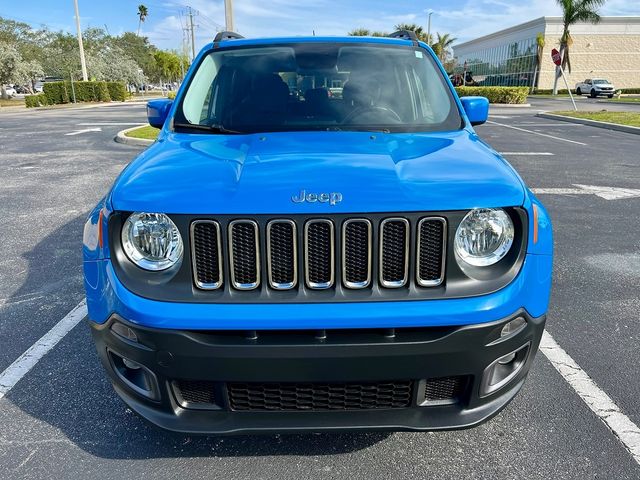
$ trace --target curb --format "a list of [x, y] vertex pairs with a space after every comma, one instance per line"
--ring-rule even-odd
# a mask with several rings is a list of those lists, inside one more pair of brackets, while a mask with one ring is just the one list
[[537, 117], [573, 123], [585, 125], [633, 134], [640, 135], [640, 127], [621, 125], [611, 123], [565, 116], [546, 113], [537, 113]]
[[114, 141], [124, 144], [135, 146], [142, 146], [146, 147], [154, 143], [154, 140], [135, 138], [126, 136], [127, 133], [131, 131], [139, 128], [147, 124], [139, 124], [141, 125], [132, 127], [119, 131], [114, 138]]
[[616, 102], [609, 100], [599, 100], [595, 103], [599, 103], [613, 105], [619, 104], [620, 105], [633, 105], [640, 106], [640, 102], [624, 101], [614, 101]]

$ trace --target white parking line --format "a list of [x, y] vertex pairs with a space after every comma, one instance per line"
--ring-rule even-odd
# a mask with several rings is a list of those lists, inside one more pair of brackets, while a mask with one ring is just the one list
[[118, 126], [122, 125], [127, 126], [146, 125], [146, 123], [136, 122], [83, 122], [81, 123], [77, 123], [78, 126]]
[[553, 156], [556, 154], [549, 152], [500, 152], [501, 155], [523, 156]]
[[587, 405], [607, 426], [618, 438], [629, 451], [636, 462], [640, 465], [640, 428], [630, 420], [604, 391], [600, 389], [582, 368], [560, 347], [549, 333], [545, 331], [540, 344], [540, 350]]
[[86, 301], [83, 300], [61, 320], [0, 374], [0, 399], [4, 397], [40, 360], [46, 354], [87, 315], [87, 310]]
[[517, 127], [511, 125], [507, 125], [492, 121], [488, 121], [487, 123], [496, 125], [520, 131], [553, 139], [566, 142], [580, 145], [587, 146], [587, 144], [580, 142], [571, 140], [564, 138], [538, 132]]

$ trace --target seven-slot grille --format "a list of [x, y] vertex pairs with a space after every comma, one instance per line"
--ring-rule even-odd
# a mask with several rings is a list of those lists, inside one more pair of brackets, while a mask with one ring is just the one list
[[[410, 265], [415, 266], [415, 284], [420, 287], [435, 287], [444, 282], [447, 234], [447, 221], [441, 217], [422, 217], [413, 227], [407, 219], [398, 216], [382, 219], [377, 226], [365, 218], [350, 218], [336, 224], [330, 219], [320, 218], [297, 222], [290, 219], [272, 219], [261, 227], [256, 221], [248, 219], [234, 220], [224, 228], [215, 220], [197, 220], [191, 223], [191, 248], [194, 282], [197, 287], [204, 290], [214, 290], [222, 287], [227, 278], [234, 289], [251, 290], [261, 287], [261, 270], [265, 271], [269, 287], [276, 290], [291, 290], [303, 283], [308, 289], [321, 290], [335, 287], [336, 280], [349, 289], [362, 289], [370, 287], [376, 277], [381, 288], [398, 288], [407, 286], [411, 280], [409, 276]], [[409, 257], [414, 245], [415, 259]], [[261, 265], [261, 258], [266, 258], [266, 266]], [[222, 235], [226, 231], [226, 243]]]

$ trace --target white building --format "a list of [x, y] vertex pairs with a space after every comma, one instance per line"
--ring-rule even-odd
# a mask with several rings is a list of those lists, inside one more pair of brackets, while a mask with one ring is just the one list
[[[540, 17], [540, 18], [463, 43], [453, 46], [460, 72], [465, 62], [474, 82], [481, 85], [512, 85], [535, 86], [541, 89], [549, 89], [553, 87], [555, 67], [551, 59], [551, 50], [559, 47], [563, 26], [561, 17]], [[603, 17], [599, 24], [578, 23], [571, 26], [570, 31], [573, 43], [570, 47], [571, 74], [567, 73], [569, 85], [572, 89], [574, 84], [587, 78], [606, 78], [620, 88], [640, 88], [640, 17]], [[540, 69], [536, 86], [537, 49], [536, 38], [539, 33], [543, 33], [545, 42]], [[565, 88], [560, 79], [559, 88]]]

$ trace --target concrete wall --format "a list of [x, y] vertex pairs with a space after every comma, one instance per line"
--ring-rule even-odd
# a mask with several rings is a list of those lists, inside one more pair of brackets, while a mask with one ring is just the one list
[[[606, 78], [618, 88], [640, 88], [640, 20], [634, 24], [619, 24], [602, 23], [598, 25], [584, 24], [575, 26], [570, 29], [574, 44], [570, 48], [570, 54], [572, 69], [571, 74], [567, 74], [567, 79], [571, 88], [578, 82], [587, 78], [602, 77]], [[547, 25], [545, 33], [545, 48], [544, 57], [538, 88], [553, 88], [554, 66], [550, 57], [551, 48], [559, 48], [562, 29], [562, 25]]]

